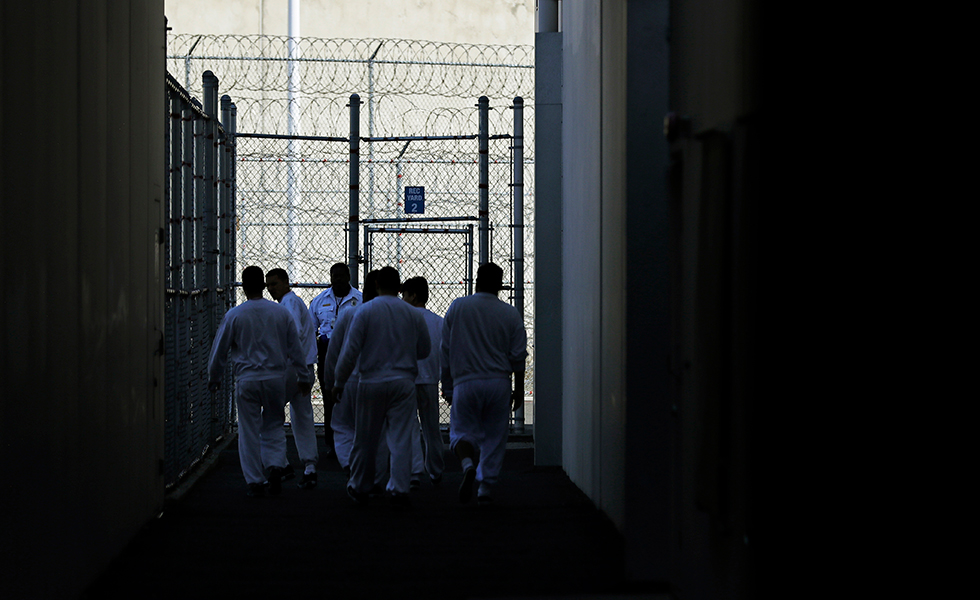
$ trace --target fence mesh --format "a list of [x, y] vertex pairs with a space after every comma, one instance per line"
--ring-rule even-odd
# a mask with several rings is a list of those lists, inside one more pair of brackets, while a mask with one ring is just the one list
[[[287, 37], [251, 36], [207, 36], [183, 34], [169, 37], [168, 70], [183, 74], [187, 87], [196, 86], [206, 68], [220, 75], [223, 89], [234, 95], [238, 109], [238, 132], [289, 135], [294, 139], [237, 137], [237, 240], [235, 248], [239, 264], [286, 268], [299, 296], [308, 304], [329, 280], [329, 266], [347, 260], [349, 193], [350, 94], [360, 95], [360, 194], [360, 220], [477, 217], [479, 197], [477, 97], [489, 97], [491, 258], [510, 274], [510, 288], [518, 278], [525, 282], [525, 322], [530, 336], [533, 331], [533, 55], [533, 46], [487, 46], [403, 40], [300, 39], [298, 59], [289, 60]], [[374, 238], [372, 269], [387, 265], [398, 267], [403, 279], [421, 274], [429, 280], [440, 305], [428, 307], [442, 315], [452, 298], [463, 295], [461, 284], [441, 283], [458, 280], [459, 265], [449, 259], [465, 236], [412, 233], [384, 235], [379, 232]], [[513, 274], [512, 214], [513, 98], [524, 97], [524, 270]], [[425, 186], [425, 212], [421, 215], [406, 215], [403, 190], [408, 186]], [[300, 84], [291, 101], [301, 117], [290, 126], [290, 68], [298, 69]], [[533, 339], [529, 339], [530, 362], [525, 381], [528, 418], [533, 392]], [[324, 422], [322, 391], [314, 387], [315, 420]], [[378, 137], [455, 137], [442, 140], [384, 141]], [[362, 261], [366, 254], [366, 231], [359, 231]], [[296, 136], [339, 138], [335, 141], [300, 139]], [[444, 422], [448, 422], [448, 407], [444, 407]]]
[[[219, 438], [230, 431], [234, 418], [232, 396], [233, 382], [230, 367], [226, 370], [220, 391], [213, 393], [207, 389], [208, 378], [207, 367], [213, 338], [220, 320], [233, 302], [232, 276], [234, 268], [232, 235], [234, 227], [233, 193], [234, 171], [233, 149], [223, 127], [168, 73], [166, 84], [166, 176], [165, 286], [165, 485], [172, 486], [199, 460]], [[218, 114], [216, 101], [211, 114]]]

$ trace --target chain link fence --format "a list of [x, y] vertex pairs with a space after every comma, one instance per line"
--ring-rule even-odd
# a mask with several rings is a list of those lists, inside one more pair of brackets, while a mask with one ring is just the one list
[[234, 388], [231, 367], [226, 370], [220, 391], [213, 393], [207, 389], [208, 377], [207, 366], [213, 339], [221, 319], [234, 302], [234, 194], [235, 166], [233, 141], [228, 133], [233, 132], [234, 106], [227, 95], [221, 101], [221, 124], [218, 120], [217, 78], [208, 72], [201, 75], [205, 84], [203, 104], [194, 98], [168, 73], [166, 80], [166, 132], [165, 247], [165, 449], [164, 474], [166, 487], [174, 486], [231, 428], [235, 420], [232, 392]]
[[[403, 40], [330, 40], [301, 38], [298, 52], [290, 58], [287, 37], [174, 35], [168, 41], [168, 70], [185, 75], [185, 86], [195, 85], [205, 67], [221, 74], [223, 88], [233, 94], [239, 107], [237, 132], [237, 212], [235, 253], [239, 264], [286, 268], [296, 292], [308, 304], [327, 284], [332, 263], [349, 263], [351, 94], [360, 95], [358, 174], [359, 181], [357, 282], [364, 279], [370, 233], [370, 268], [392, 265], [399, 269], [403, 279], [422, 275], [431, 283], [431, 310], [443, 315], [451, 300], [468, 293], [465, 234], [435, 231], [442, 228], [465, 229], [479, 217], [478, 96], [489, 97], [489, 256], [510, 274], [509, 289], [524, 281], [524, 311], [531, 355], [525, 380], [526, 416], [532, 414], [533, 384], [533, 253], [525, 250], [522, 262], [515, 261], [513, 231], [523, 236], [525, 249], [533, 250], [533, 46], [486, 46]], [[521, 95], [528, 106], [523, 112], [523, 228], [514, 228], [513, 99]], [[424, 213], [406, 214], [405, 187], [425, 187]], [[322, 391], [314, 387], [315, 420], [324, 422]], [[290, 73], [300, 82], [290, 93]], [[448, 424], [448, 407], [443, 407], [443, 420]], [[396, 225], [380, 221], [393, 219], [402, 220]], [[445, 219], [437, 225], [426, 219]], [[249, 132], [265, 137], [246, 137]]]

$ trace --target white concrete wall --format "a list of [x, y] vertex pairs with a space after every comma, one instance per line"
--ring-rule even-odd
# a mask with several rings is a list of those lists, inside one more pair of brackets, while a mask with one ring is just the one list
[[[328, 0], [301, 0], [301, 32], [303, 37], [330, 38], [392, 38], [480, 44], [534, 44], [535, 0], [361, 0], [357, 2], [340, 2]], [[227, 34], [285, 36], [288, 32], [288, 0], [222, 0], [218, 2], [201, 2], [197, 0], [165, 0], [165, 11], [173, 33]]]
[[534, 199], [535, 221], [549, 226], [535, 228], [534, 243], [534, 285], [542, 294], [535, 294], [535, 314], [534, 325], [535, 355], [534, 432], [536, 465], [562, 465], [562, 409], [563, 313], [561, 293], [562, 286], [562, 163], [561, 131], [562, 127], [562, 33], [554, 31], [538, 33], [536, 37], [535, 54]]
[[625, 103], [625, 1], [596, 1], [568, 3], [563, 7], [563, 214], [563, 308], [564, 370], [563, 401], [563, 465], [572, 480], [622, 528], [623, 522], [623, 480], [625, 432]]
[[598, 497], [598, 465], [594, 458], [600, 443], [598, 430], [599, 362], [598, 354], [601, 326], [601, 234], [596, 224], [601, 223], [601, 119], [601, 63], [600, 6], [598, 2], [580, 2], [565, 7], [563, 18], [563, 168], [563, 278], [565, 284], [562, 291], [564, 355], [563, 416], [563, 466], [574, 482], [595, 501]]

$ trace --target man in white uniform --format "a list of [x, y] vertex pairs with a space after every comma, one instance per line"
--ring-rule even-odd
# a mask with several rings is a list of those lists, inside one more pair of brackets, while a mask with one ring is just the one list
[[[426, 308], [429, 292], [427, 282], [423, 277], [414, 277], [405, 281], [402, 287], [402, 298], [422, 314], [426, 324], [433, 350], [428, 357], [419, 361], [418, 366], [419, 373], [416, 379], [416, 389], [418, 416], [421, 427], [421, 437], [424, 444], [424, 465], [432, 483], [436, 485], [440, 485], [444, 468], [443, 443], [439, 425], [439, 405], [438, 384], [441, 373], [441, 346], [443, 318]], [[420, 444], [413, 442], [413, 447]]]
[[292, 366], [298, 373], [298, 387], [307, 394], [311, 388], [312, 380], [306, 369], [307, 352], [302, 346], [291, 316], [285, 308], [262, 297], [265, 284], [262, 269], [250, 265], [242, 274], [242, 286], [248, 301], [226, 312], [215, 337], [209, 363], [209, 389], [213, 391], [220, 389], [222, 375], [229, 355], [234, 367], [236, 382], [235, 398], [238, 411], [240, 460], [250, 497], [264, 496], [264, 486], [268, 484], [270, 495], [281, 493], [281, 475], [287, 462], [285, 433], [283, 428], [286, 397], [285, 379], [287, 367]]
[[[289, 367], [286, 380], [287, 398], [290, 407], [291, 427], [299, 458], [304, 465], [304, 473], [297, 487], [305, 489], [314, 489], [317, 484], [316, 466], [318, 461], [317, 443], [313, 415], [312, 398], [309, 392], [304, 393], [297, 388], [298, 373]], [[290, 288], [288, 275], [284, 269], [278, 268], [269, 271], [266, 275], [266, 286], [271, 296], [288, 310], [293, 319], [302, 346], [306, 349], [307, 376], [312, 382], [314, 365], [317, 358], [317, 353], [314, 324], [307, 306]]]
[[[333, 434], [334, 447], [338, 461], [348, 478], [350, 474], [350, 458], [354, 435], [354, 409], [356, 398], [357, 386], [360, 380], [360, 372], [356, 365], [348, 379], [345, 393], [333, 406], [330, 423]], [[332, 390], [334, 383], [334, 374], [343, 344], [352, 319], [359, 309], [376, 297], [377, 293], [375, 280], [377, 272], [372, 270], [365, 276], [363, 296], [363, 303], [352, 307], [342, 313], [333, 329], [324, 362], [325, 390]]]
[[401, 278], [393, 267], [383, 267], [377, 273], [377, 297], [357, 311], [346, 335], [336, 370], [333, 390], [335, 397], [342, 397], [344, 388], [356, 363], [361, 374], [355, 409], [355, 434], [351, 456], [351, 475], [347, 493], [359, 504], [365, 504], [375, 478], [375, 462], [382, 430], [386, 425], [388, 445], [391, 451], [390, 470], [393, 506], [407, 506], [411, 472], [411, 429], [416, 409], [415, 382], [418, 372], [417, 361], [428, 356], [431, 348], [427, 329], [422, 315], [398, 298]]
[[486, 263], [478, 268], [475, 294], [455, 300], [446, 313], [442, 337], [443, 394], [451, 404], [450, 425], [450, 447], [462, 461], [464, 476], [459, 491], [459, 501], [468, 502], [472, 496], [474, 480], [478, 481], [478, 503], [488, 506], [492, 501], [492, 487], [497, 481], [504, 457], [509, 427], [509, 413], [522, 399], [517, 391], [511, 392], [511, 373], [515, 373], [517, 382], [523, 380], [527, 355], [524, 322], [516, 308], [500, 300], [497, 295], [502, 286], [502, 269], [494, 263]]
[[334, 326], [342, 313], [349, 308], [359, 305], [362, 301], [362, 293], [350, 285], [351, 275], [347, 265], [343, 263], [336, 263], [330, 269], [331, 286], [317, 296], [310, 304], [310, 313], [313, 318], [317, 338], [318, 366], [318, 375], [325, 403], [331, 388], [324, 383], [326, 379], [324, 361], [327, 350]]

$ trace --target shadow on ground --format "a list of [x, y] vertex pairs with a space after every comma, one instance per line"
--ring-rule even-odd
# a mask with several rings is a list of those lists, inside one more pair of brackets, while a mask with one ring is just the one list
[[[179, 500], [170, 500], [162, 516], [148, 525], [87, 592], [84, 598], [134, 597], [153, 598], [237, 597], [262, 594], [341, 598], [428, 598], [451, 599], [573, 594], [612, 594], [625, 592], [622, 536], [559, 468], [535, 469], [532, 448], [509, 448], [493, 508], [458, 503], [457, 491], [462, 475], [458, 460], [447, 452], [447, 472], [440, 488], [427, 483], [411, 494], [412, 508], [395, 511], [385, 499], [373, 500], [369, 507], [358, 507], [345, 495], [345, 476], [332, 455], [325, 457], [322, 437], [318, 487], [314, 491], [298, 490], [295, 480], [284, 483], [282, 496], [247, 499], [235, 442], [220, 451], [212, 468]], [[300, 467], [291, 439], [288, 443], [292, 465]]]

